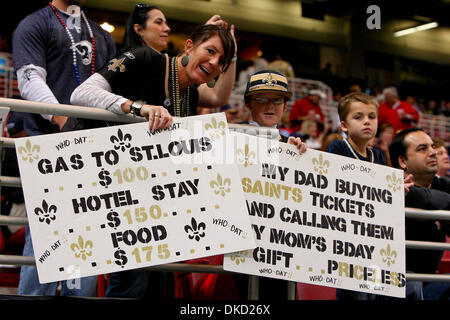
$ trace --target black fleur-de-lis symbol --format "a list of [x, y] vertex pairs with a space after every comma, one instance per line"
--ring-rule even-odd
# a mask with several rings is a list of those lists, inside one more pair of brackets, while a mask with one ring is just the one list
[[184, 227], [185, 231], [188, 235], [189, 239], [194, 239], [198, 241], [203, 237], [205, 236], [205, 232], [203, 231], [207, 228], [206, 227], [205, 223], [201, 222], [202, 223], [197, 224], [197, 222], [193, 217], [191, 220], [191, 225], [187, 225]]
[[41, 222], [45, 222], [49, 225], [52, 221], [56, 220], [56, 218], [55, 214], [57, 210], [57, 208], [54, 204], [49, 206], [47, 202], [44, 199], [42, 202], [42, 208], [38, 207], [34, 209], [35, 214], [39, 216], [39, 221]]
[[130, 147], [131, 146], [130, 142], [132, 138], [133, 137], [129, 134], [128, 133], [124, 135], [121, 129], [118, 129], [118, 133], [117, 136], [114, 136], [114, 135], [110, 137], [110, 141], [114, 144], [114, 148], [117, 150], [125, 151], [125, 149]]

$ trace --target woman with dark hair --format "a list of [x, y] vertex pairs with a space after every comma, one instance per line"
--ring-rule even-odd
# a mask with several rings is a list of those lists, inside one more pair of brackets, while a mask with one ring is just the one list
[[[183, 117], [196, 114], [197, 106], [206, 107], [219, 107], [228, 103], [234, 83], [236, 50], [233, 25], [230, 30], [214, 24], [206, 24], [196, 28], [190, 38], [186, 40], [183, 52], [178, 56], [171, 58], [156, 51], [148, 46], [142, 46], [133, 47], [118, 55], [99, 71], [91, 76], [74, 91], [71, 97], [71, 104], [102, 108], [120, 114], [130, 113], [136, 116], [145, 117], [149, 122], [149, 126], [152, 131], [169, 127], [172, 122], [172, 116]], [[139, 297], [145, 293], [149, 279], [149, 272], [141, 270], [130, 270], [121, 272], [113, 273], [110, 278], [106, 295], [110, 297]], [[201, 85], [208, 82], [210, 87]], [[212, 84], [217, 78], [217, 85]]]
[[[227, 104], [234, 84], [236, 52], [233, 25], [229, 30], [218, 25], [206, 24], [196, 28], [190, 38], [186, 40], [183, 52], [176, 57], [170, 58], [157, 52], [148, 46], [141, 46], [132, 48], [118, 55], [99, 71], [90, 77], [74, 91], [71, 97], [71, 104], [82, 105], [106, 109], [119, 114], [129, 113], [144, 117], [149, 121], [149, 126], [152, 130], [168, 128], [172, 122], [172, 116], [181, 117], [195, 115], [197, 106], [202, 107], [218, 107]], [[200, 85], [207, 83], [207, 87]]]
[[[123, 51], [136, 46], [146, 45], [151, 47], [159, 52], [163, 51], [167, 46], [170, 29], [164, 14], [160, 8], [156, 6], [152, 6], [145, 3], [138, 3], [128, 18], [126, 25], [123, 41]], [[220, 15], [215, 14], [204, 24], [215, 24], [227, 28], [227, 22], [221, 19]]]
[[138, 3], [135, 7], [133, 11], [130, 15], [127, 21], [123, 42], [124, 49], [128, 49], [132, 47], [143, 45], [147, 45], [160, 52], [165, 49], [167, 45], [170, 28], [162, 11], [157, 7], [142, 3]]

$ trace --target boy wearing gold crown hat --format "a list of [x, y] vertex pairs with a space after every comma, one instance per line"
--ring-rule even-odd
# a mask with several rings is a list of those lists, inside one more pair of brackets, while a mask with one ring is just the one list
[[[288, 90], [288, 82], [285, 76], [273, 70], [262, 70], [251, 75], [244, 95], [246, 107], [251, 111], [251, 120], [241, 124], [247, 124], [256, 126], [277, 128], [277, 124], [281, 121], [282, 114], [287, 110], [287, 103], [292, 95]], [[284, 280], [268, 278], [262, 277], [259, 283], [259, 299], [283, 299], [283, 292], [287, 292], [287, 286], [288, 282]], [[303, 143], [299, 137], [289, 137], [279, 134], [279, 141], [295, 145], [298, 149], [300, 154], [305, 152], [307, 148], [305, 143]], [[242, 275], [232, 275], [236, 282], [239, 298], [245, 299], [247, 288], [247, 277]]]
[[[248, 82], [244, 96], [246, 106], [250, 111], [252, 120], [246, 123], [251, 125], [276, 128], [283, 114], [287, 109], [287, 103], [292, 95], [288, 90], [288, 82], [286, 77], [280, 73], [272, 70], [263, 70], [253, 74]], [[306, 152], [306, 145], [302, 142], [300, 138], [288, 137], [280, 135], [278, 140], [291, 144], [296, 145], [301, 153]]]

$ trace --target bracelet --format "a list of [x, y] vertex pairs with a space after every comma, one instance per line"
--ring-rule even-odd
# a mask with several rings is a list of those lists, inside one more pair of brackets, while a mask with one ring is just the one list
[[234, 55], [232, 59], [231, 58], [231, 62], [236, 62], [237, 60], [237, 55]]
[[137, 114], [137, 116], [141, 116], [141, 115], [140, 111], [142, 107], [142, 104], [139, 103], [135, 101], [136, 102], [132, 102], [130, 106], [130, 113], [133, 115], [134, 119]]

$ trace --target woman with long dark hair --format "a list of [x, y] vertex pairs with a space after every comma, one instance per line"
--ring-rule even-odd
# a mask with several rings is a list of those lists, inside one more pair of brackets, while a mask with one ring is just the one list
[[226, 104], [231, 94], [235, 74], [234, 69], [236, 50], [232, 25], [231, 30], [215, 25], [207, 24], [196, 28], [190, 38], [186, 40], [183, 52], [176, 57], [170, 58], [157, 52], [148, 46], [141, 46], [133, 48], [118, 55], [99, 71], [90, 77], [74, 91], [71, 97], [71, 104], [82, 105], [106, 109], [119, 114], [129, 113], [146, 118], [149, 122], [149, 127], [153, 130], [167, 128], [172, 122], [172, 116], [181, 117], [195, 115], [197, 106], [204, 107], [219, 107]]

